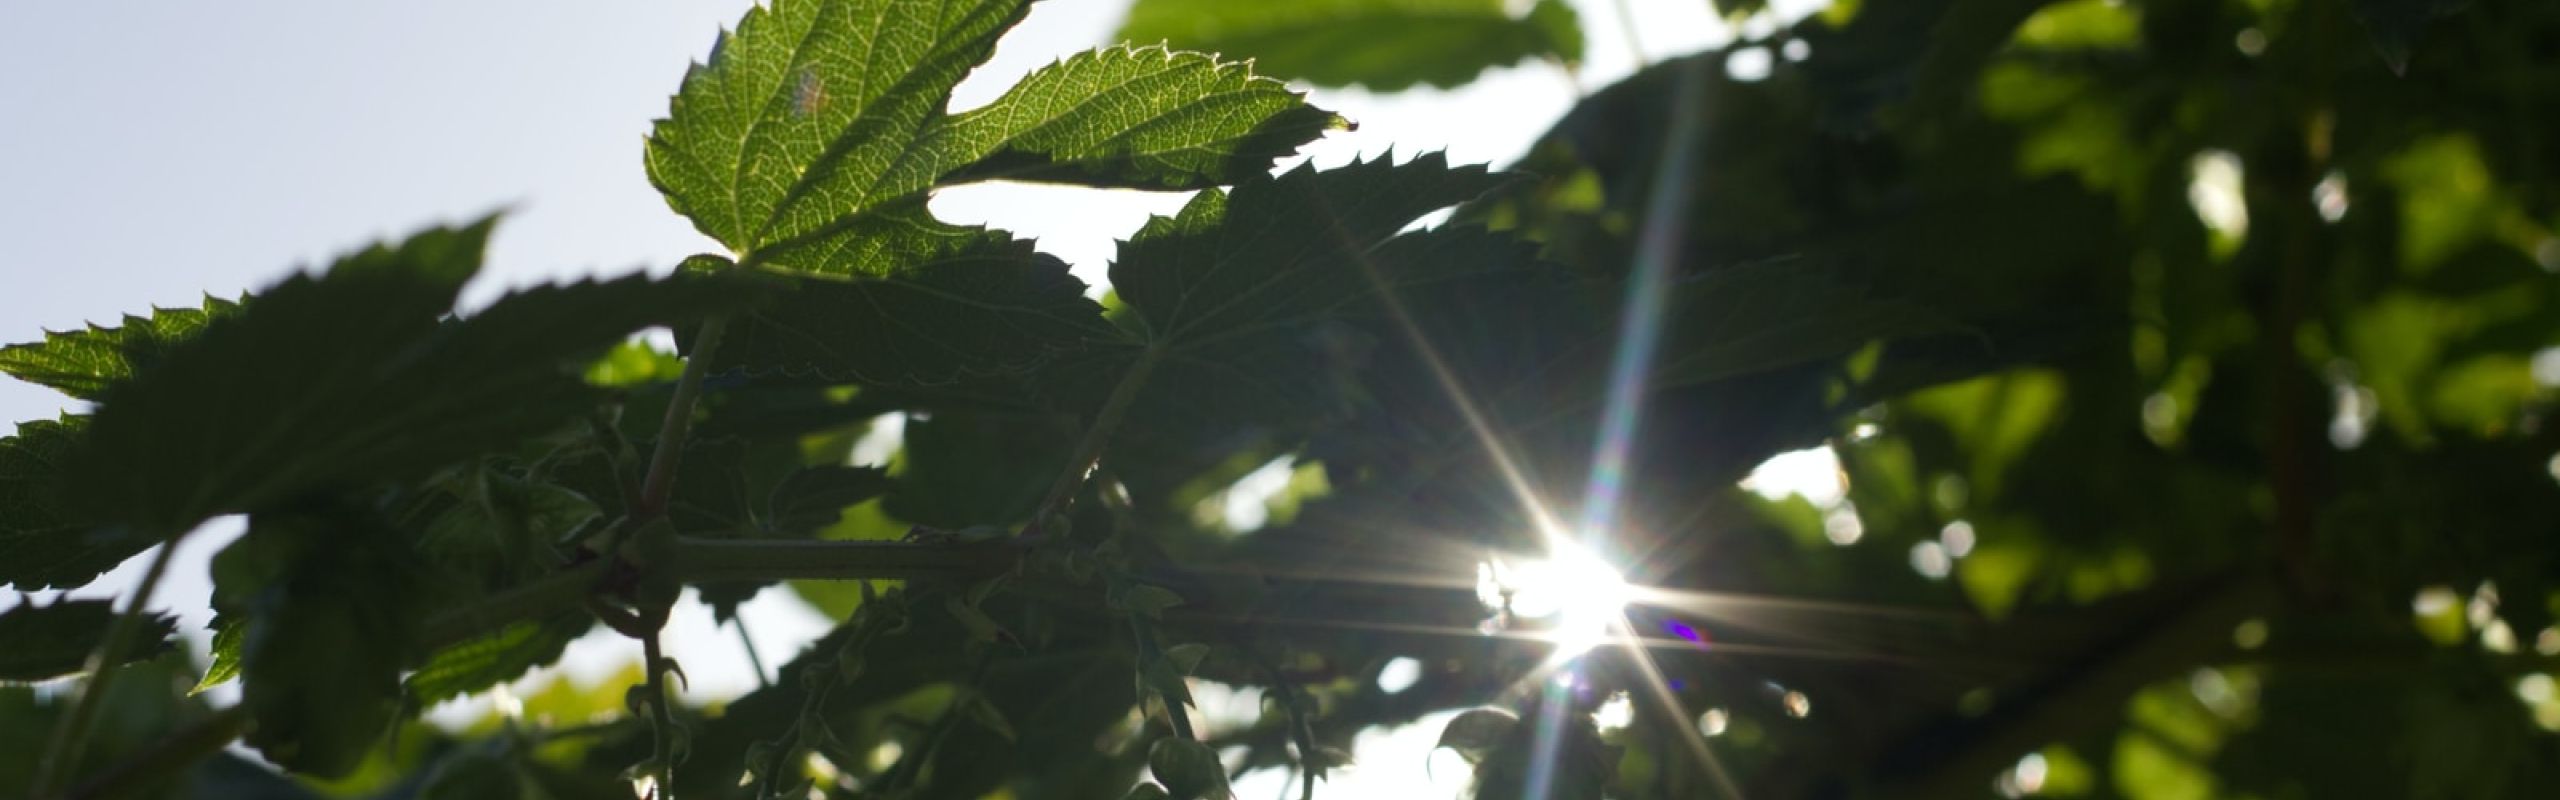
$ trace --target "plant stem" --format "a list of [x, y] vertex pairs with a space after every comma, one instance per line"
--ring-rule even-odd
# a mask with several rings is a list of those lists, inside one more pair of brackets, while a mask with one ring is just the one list
[[1650, 59], [1647, 55], [1641, 38], [1639, 25], [1635, 19], [1634, 4], [1628, 0], [1615, 0], [1614, 5], [1620, 24], [1621, 32], [1637, 69], [1641, 70], [1652, 65]]
[[632, 518], [643, 521], [656, 518], [664, 513], [673, 487], [695, 405], [711, 363], [724, 336], [727, 318], [723, 315], [706, 319], [699, 330], [661, 426], [639, 497], [632, 510]]
[[112, 621], [104, 639], [90, 655], [87, 664], [88, 675], [37, 767], [31, 796], [48, 797], [59, 791], [83, 754], [89, 730], [102, 710], [104, 697], [123, 655], [131, 650], [126, 644], [140, 628], [149, 602], [185, 536], [184, 531], [163, 543], [119, 614]]
[[[647, 687], [652, 713], [652, 760], [659, 782], [655, 796], [659, 800], [674, 800], [676, 754], [672, 743], [677, 735], [671, 707], [671, 696], [666, 683], [669, 664], [664, 656], [659, 634], [654, 631], [642, 640], [648, 673]], [[662, 628], [664, 621], [663, 611], [655, 611], [651, 621]]]
[[1151, 343], [1141, 353], [1139, 357], [1122, 376], [1078, 444], [1068, 468], [1055, 480], [1042, 501], [1027, 531], [1037, 530], [1044, 520], [1064, 509], [1095, 466], [1164, 352], [1162, 343]]

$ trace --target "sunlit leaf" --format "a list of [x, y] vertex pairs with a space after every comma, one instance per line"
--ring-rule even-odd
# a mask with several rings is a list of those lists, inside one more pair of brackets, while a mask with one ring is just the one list
[[1545, 57], [1569, 64], [1579, 63], [1584, 46], [1577, 14], [1562, 0], [1540, 0], [1520, 14], [1521, 4], [1490, 0], [1273, 0], [1240, 4], [1218, 0], [1139, 0], [1117, 37], [1137, 43], [1167, 42], [1175, 48], [1205, 50], [1233, 58], [1248, 58], [1273, 74], [1329, 86], [1363, 85], [1378, 91], [1396, 91], [1421, 83], [1446, 88], [1467, 82], [1488, 69]]

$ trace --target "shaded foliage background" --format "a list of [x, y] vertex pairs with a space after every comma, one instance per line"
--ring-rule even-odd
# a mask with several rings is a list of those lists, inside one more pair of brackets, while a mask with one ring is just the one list
[[[675, 787], [684, 796], [747, 796], [779, 741], [822, 755], [819, 788], [836, 796], [1118, 796], [1144, 773], [1149, 743], [1180, 726], [1184, 676], [1264, 689], [1264, 713], [1212, 735], [1237, 770], [1312, 766], [1363, 730], [1471, 705], [1566, 712], [1562, 796], [2530, 797], [2558, 781], [2560, 486], [2545, 418], [2560, 373], [2554, 147], [2542, 110], [2560, 106], [2560, 8], [2531, 2], [1937, 0], [1849, 3], [1593, 91], [1504, 181], [1447, 169], [1448, 190], [1385, 191], [1442, 165], [1373, 163], [1265, 180], [1230, 162], [1172, 185], [1239, 184], [1135, 236], [1092, 320], [941, 336], [963, 346], [933, 361], [860, 350], [839, 369], [790, 345], [831, 336], [876, 343], [895, 323], [809, 334], [807, 298], [983, 291], [1063, 316], [1062, 270], [998, 233], [955, 229], [878, 201], [869, 262], [929, 277], [866, 283], [742, 227], [739, 259], [816, 288], [756, 309], [712, 381], [668, 519], [688, 536], [895, 541], [917, 526], [1063, 529], [998, 592], [922, 576], [880, 600], [839, 583], [791, 585], [847, 623], [783, 670], [783, 681], [719, 707], [672, 709], [691, 731]], [[218, 566], [227, 636], [364, 650], [269, 657], [268, 685], [341, 690], [333, 657], [377, 659], [365, 706], [251, 690], [258, 737], [331, 730], [335, 780], [288, 783], [227, 752], [146, 782], [163, 796], [630, 796], [622, 771], [664, 744], [618, 686], [553, 688], [469, 732], [386, 720], [515, 677], [594, 625], [583, 611], [518, 620], [462, 644], [402, 628], [434, 625], [426, 599], [497, 593], [573, 567], [561, 547], [615, 517], [681, 369], [673, 356], [626, 344], [570, 383], [538, 381], [549, 418], [512, 418], [462, 467], [294, 495], [295, 506], [130, 511], [149, 524], [215, 510], [269, 512], [276, 525]], [[1667, 693], [1622, 649], [1595, 650], [1569, 696], [1522, 688], [1549, 645], [1475, 632], [1489, 614], [1471, 591], [1480, 560], [1544, 546], [1448, 389], [1463, 389], [1545, 498], [1569, 508], [1587, 480], [1625, 283], [1653, 219], [1676, 229], [1664, 335], [1612, 549], [1634, 582], [1682, 594], [1628, 611]], [[1573, 62], [1582, 36], [1561, 4], [1323, 0], [1236, 4], [1140, 0], [1126, 35], [1259, 60], [1263, 72], [1325, 85], [1446, 85], [1528, 57]], [[12, 584], [71, 585], [150, 544], [72, 515], [51, 484], [69, 423], [31, 423], [0, 449]], [[198, 672], [164, 655], [113, 683], [84, 776], [196, 735], [228, 740], [250, 722], [186, 696]], [[1136, 364], [1152, 371], [1067, 520], [1036, 518], [1084, 430]], [[598, 333], [544, 331], [577, 356], [642, 322], [688, 320], [756, 293], [739, 286], [663, 295], [641, 282]], [[100, 357], [151, 382], [163, 345], [235, 310], [213, 303], [125, 326]], [[1773, 454], [1820, 447], [1839, 461], [1838, 497], [1764, 496], [1735, 484]], [[66, 695], [9, 687], [0, 785], [20, 786]], [[1287, 458], [1297, 471], [1268, 525], [1240, 532], [1201, 512], [1250, 471]], [[59, 370], [61, 348], [0, 351], [11, 374], [119, 401], [95, 369]], [[852, 441], [881, 413], [906, 414], [904, 449], [882, 472], [845, 466]], [[1482, 796], [1517, 796], [1526, 727], [1483, 743]], [[508, 322], [475, 315], [435, 339], [463, 354]], [[1193, 283], [1179, 268], [1232, 261], [1268, 281]], [[888, 300], [889, 322], [953, 323], [949, 308]], [[1603, 732], [1584, 715], [1625, 689], [1634, 717]], [[1394, 658], [1418, 660], [1420, 678], [1392, 693], [1376, 680]], [[1165, 298], [1219, 290], [1244, 299], [1210, 314]], [[1411, 218], [1464, 201], [1446, 226], [1396, 236]], [[387, 595], [423, 559], [444, 584]], [[936, 283], [926, 264], [1019, 277]], [[1169, 643], [1208, 645], [1169, 675]], [[997, 148], [1008, 170], [1055, 154]], [[404, 323], [433, 327], [450, 294]], [[760, 582], [715, 583], [732, 605]], [[292, 531], [334, 518], [333, 538]]]

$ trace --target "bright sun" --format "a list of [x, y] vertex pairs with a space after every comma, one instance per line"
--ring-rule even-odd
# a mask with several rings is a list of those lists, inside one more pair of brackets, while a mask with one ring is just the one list
[[1478, 565], [1478, 597], [1490, 608], [1500, 608], [1507, 597], [1509, 610], [1519, 617], [1552, 621], [1551, 636], [1557, 647], [1554, 658], [1560, 661], [1581, 655], [1604, 641], [1613, 627], [1620, 624], [1631, 590], [1617, 569], [1588, 548], [1566, 536], [1549, 535], [1547, 557], [1514, 563], [1498, 557]]

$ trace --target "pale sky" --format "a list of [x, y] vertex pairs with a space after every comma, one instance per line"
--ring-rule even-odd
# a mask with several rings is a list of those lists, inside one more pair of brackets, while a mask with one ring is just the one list
[[[129, 0], [111, 3], [29, 2], [0, 4], [0, 264], [0, 342], [19, 342], [158, 305], [196, 304], [203, 292], [232, 297], [371, 241], [508, 208], [470, 302], [484, 302], [506, 287], [577, 276], [666, 269], [686, 255], [716, 248], [668, 209], [641, 171], [641, 140], [684, 71], [749, 4], [744, 0], [443, 0], [433, 3], [255, 0], [226, 3]], [[1369, 153], [1447, 150], [1456, 162], [1508, 163], [1572, 104], [1575, 86], [1559, 68], [1536, 63], [1494, 72], [1459, 92], [1314, 91], [1313, 101], [1361, 123], [1308, 149], [1322, 165]], [[946, 219], [1005, 227], [1069, 261], [1089, 283], [1099, 283], [1116, 238], [1179, 206], [1184, 196], [990, 184], [942, 192], [933, 205]], [[955, 110], [987, 102], [1021, 74], [1064, 55], [1108, 43], [1128, 0], [1046, 0], [960, 90]], [[730, 696], [754, 685], [733, 638], [696, 606], [680, 614], [669, 636], [700, 697]], [[1703, 0], [1632, 0], [1645, 53], [1656, 59], [1721, 42], [1725, 35]], [[209, 617], [205, 559], [233, 534], [219, 523], [189, 540], [157, 600], [198, 627]], [[1361, 794], [1416, 790], [1433, 729], [1361, 749], [1384, 758], [1335, 786]], [[1579, 1], [1590, 45], [1581, 83], [1600, 87], [1629, 73], [1636, 63], [1612, 1]], [[784, 591], [768, 591], [749, 607], [750, 625], [768, 658], [779, 660], [826, 625]], [[47, 418], [72, 405], [49, 389], [0, 379], [0, 418]], [[590, 673], [635, 658], [630, 643], [597, 636], [572, 648], [571, 672]], [[132, 585], [141, 558], [76, 595], [106, 597]]]

